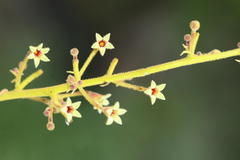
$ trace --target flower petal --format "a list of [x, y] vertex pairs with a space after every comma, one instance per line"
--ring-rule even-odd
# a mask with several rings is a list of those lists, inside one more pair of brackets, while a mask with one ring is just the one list
[[106, 49], [107, 48], [102, 47], [100, 48], [99, 49], [100, 53], [103, 57], [104, 56]]
[[119, 109], [120, 105], [121, 104], [117, 101], [114, 105], [114, 107], [113, 105], [114, 109]]
[[38, 67], [40, 63], [40, 59], [38, 58], [34, 58], [34, 64], [36, 69]]
[[110, 37], [111, 33], [109, 33], [103, 37], [103, 40], [108, 42], [110, 39]]
[[44, 55], [41, 55], [40, 59], [44, 62], [49, 62], [50, 60], [47, 56], [43, 54]]
[[115, 122], [121, 125], [122, 125], [122, 121], [120, 117], [118, 116], [116, 116], [113, 118]]
[[36, 51], [36, 47], [32, 46], [29, 46], [29, 48], [31, 52], [35, 52]]
[[72, 104], [72, 105], [74, 109], [78, 109], [81, 103], [80, 101], [78, 102], [76, 102]]
[[122, 115], [126, 113], [128, 111], [125, 109], [120, 108], [121, 109], [118, 109], [117, 113], [119, 114], [117, 115]]
[[70, 98], [67, 98], [66, 103], [67, 106], [72, 106], [72, 102]]
[[165, 100], [165, 96], [160, 92], [158, 93], [157, 93], [156, 97], [162, 100]]
[[98, 108], [97, 110], [100, 115], [102, 113], [102, 109]]
[[96, 41], [98, 42], [102, 40], [103, 39], [101, 35], [97, 33], [96, 34]]
[[154, 82], [152, 79], [151, 84], [151, 88], [155, 88], [156, 86], [155, 80]]
[[70, 114], [69, 113], [66, 117], [66, 124], [69, 125], [70, 125], [70, 124], [72, 121], [72, 115]]
[[76, 110], [75, 109], [72, 113], [73, 116], [79, 118], [81, 118], [82, 117], [80, 113]]
[[236, 59], [235, 60], [236, 62], [240, 62], [240, 60]]
[[112, 96], [111, 95], [110, 93], [103, 96], [105, 97], [104, 98], [106, 99]]
[[156, 100], [156, 96], [150, 96], [152, 106], [154, 104]]
[[152, 95], [152, 90], [153, 89], [149, 88], [148, 89], [144, 91], [144, 93], [150, 96]]
[[106, 99], [104, 99], [101, 101], [101, 105], [106, 106], [107, 106], [111, 103]]
[[32, 52], [30, 55], [29, 53], [28, 59], [34, 59], [35, 56]]
[[92, 44], [94, 45], [91, 46], [92, 49], [96, 49], [100, 48], [99, 44], [100, 43], [96, 42]]
[[50, 48], [42, 48], [41, 50], [43, 54], [47, 54], [50, 50]]
[[114, 121], [112, 117], [108, 117], [107, 122], [106, 120], [106, 125], [111, 125], [113, 122]]
[[38, 45], [37, 48], [39, 50], [41, 50], [43, 46], [43, 43], [42, 43]]
[[[63, 115], [65, 115], [66, 115], [67, 111], [68, 110], [66, 106], [64, 108], [63, 106], [60, 110]], [[66, 117], [67, 116], [65, 116], [65, 117]]]
[[113, 47], [112, 43], [109, 42], [106, 44], [106, 48], [109, 49], [114, 49], [114, 45]]
[[166, 86], [166, 84], [163, 84], [159, 85], [155, 88], [157, 88], [159, 92], [163, 90]]

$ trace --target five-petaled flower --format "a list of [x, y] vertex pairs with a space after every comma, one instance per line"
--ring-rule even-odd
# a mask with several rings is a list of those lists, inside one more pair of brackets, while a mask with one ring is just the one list
[[110, 125], [114, 122], [118, 123], [118, 124], [122, 125], [122, 121], [120, 117], [122, 115], [126, 113], [128, 111], [125, 109], [120, 108], [120, 106], [119, 102], [117, 102], [113, 105], [115, 106], [109, 107], [104, 107], [104, 110], [103, 111], [107, 117], [108, 118], [106, 122], [106, 125]]
[[67, 98], [66, 102], [62, 108], [61, 107], [61, 112], [66, 119], [66, 124], [69, 125], [73, 120], [72, 121], [73, 117], [80, 118], [81, 118], [81, 115], [77, 110], [79, 107], [81, 103], [80, 101], [73, 103], [72, 102], [70, 98]]
[[114, 46], [109, 42], [110, 38], [110, 33], [109, 33], [103, 37], [97, 33], [96, 34], [96, 42], [92, 44], [94, 45], [90, 46], [92, 47], [90, 48], [97, 49], [99, 50], [101, 55], [104, 56], [106, 49], [114, 49]]
[[166, 84], [155, 85], [157, 84], [152, 80], [151, 82], [151, 86], [144, 91], [144, 93], [150, 96], [151, 101], [152, 105], [154, 104], [157, 98], [163, 100], [165, 100], [165, 96], [160, 92], [165, 88]]
[[28, 55], [28, 59], [32, 59], [34, 60], [35, 68], [37, 68], [40, 62], [41, 61], [45, 62], [49, 62], [50, 61], [46, 55], [44, 54], [47, 54], [50, 50], [50, 48], [43, 48], [43, 43], [42, 43], [37, 46], [29, 46], [30, 52], [29, 57]]

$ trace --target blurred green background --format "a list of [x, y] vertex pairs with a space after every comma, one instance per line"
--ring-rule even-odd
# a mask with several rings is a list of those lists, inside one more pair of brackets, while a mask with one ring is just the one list
[[[104, 125], [106, 118], [97, 114], [86, 101], [83, 100], [80, 110], [84, 118], [75, 120], [69, 127], [65, 125], [63, 117], [55, 115], [56, 129], [53, 133], [45, 130], [46, 118], [42, 115], [45, 105], [26, 100], [19, 100], [0, 102], [0, 160], [64, 160], [68, 159], [101, 160], [204, 160], [240, 160], [240, 112], [238, 96], [239, 90], [239, 64], [232, 58], [225, 60], [186, 67], [160, 73], [145, 78], [133, 79], [133, 83], [148, 86], [152, 78], [159, 83], [167, 83], [167, 87], [163, 92], [168, 100], [158, 101], [154, 106], [150, 106], [150, 99], [143, 94], [111, 85], [104, 88], [94, 87], [90, 89], [103, 93], [112, 93], [111, 102], [120, 101], [121, 106], [128, 109], [128, 113], [122, 117], [124, 126], [115, 125], [109, 126]], [[85, 76], [87, 78], [104, 74], [111, 60], [115, 57], [119, 57], [119, 63], [115, 72], [126, 71], [157, 64], [179, 58], [179, 54], [182, 50], [183, 35], [189, 32], [188, 23], [195, 18], [201, 22], [201, 35], [198, 50], [203, 52], [215, 49], [226, 50], [235, 48], [240, 36], [240, 0], [214, 1], [202, 0], [197, 1], [189, 0], [164, 1], [156, 0], [66, 0], [0, 0], [0, 88], [7, 88], [12, 89], [13, 85], [8, 82], [14, 77], [9, 73], [9, 69], [15, 67], [25, 54], [29, 45], [37, 45], [42, 42], [52, 50], [48, 55], [52, 63], [41, 63], [39, 67], [45, 70], [45, 74], [28, 87], [40, 87], [63, 83], [67, 76], [66, 71], [71, 69], [71, 57], [68, 51], [73, 47], [78, 47], [81, 53], [80, 58], [82, 64], [90, 51], [90, 46], [95, 40], [95, 33], [97, 32], [103, 35], [110, 32], [112, 33], [111, 41], [116, 49], [110, 51], [103, 57], [98, 55], [94, 60]], [[26, 74], [30, 74], [34, 69], [32, 61]]]

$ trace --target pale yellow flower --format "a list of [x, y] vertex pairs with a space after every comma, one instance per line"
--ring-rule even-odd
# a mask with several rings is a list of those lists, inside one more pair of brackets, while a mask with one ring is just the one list
[[92, 47], [90, 48], [97, 49], [99, 50], [101, 55], [104, 56], [106, 49], [114, 49], [114, 46], [109, 42], [110, 38], [110, 33], [109, 33], [103, 37], [99, 34], [97, 32], [96, 35], [96, 42], [92, 44], [94, 45], [90, 46]]
[[151, 101], [152, 105], [154, 104], [157, 98], [163, 100], [165, 100], [165, 96], [160, 92], [165, 88], [166, 84], [155, 85], [157, 84], [152, 80], [151, 82], [151, 86], [144, 91], [144, 93], [150, 96]]
[[65, 104], [61, 109], [61, 112], [66, 119], [66, 124], [69, 125], [73, 120], [72, 121], [73, 117], [80, 118], [81, 118], [81, 115], [77, 110], [79, 107], [81, 103], [80, 101], [73, 103], [72, 102], [70, 98], [67, 98], [67, 100]]
[[120, 117], [122, 115], [126, 113], [128, 111], [125, 109], [120, 108], [120, 106], [119, 102], [117, 102], [113, 105], [115, 106], [109, 107], [104, 107], [104, 112], [108, 119], [107, 118], [106, 125], [110, 125], [114, 122], [118, 123], [118, 124], [122, 125], [122, 121]]
[[37, 46], [29, 46], [30, 52], [29, 57], [28, 55], [28, 59], [32, 59], [34, 60], [34, 64], [36, 68], [37, 68], [40, 62], [41, 61], [45, 62], [49, 62], [50, 61], [46, 55], [44, 54], [47, 54], [50, 50], [50, 48], [43, 48], [43, 43], [42, 43]]

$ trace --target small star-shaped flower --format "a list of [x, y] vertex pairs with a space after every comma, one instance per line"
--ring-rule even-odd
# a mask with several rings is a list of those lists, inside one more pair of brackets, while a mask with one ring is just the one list
[[96, 42], [92, 44], [94, 45], [90, 46], [92, 47], [90, 48], [97, 49], [99, 50], [101, 55], [104, 56], [106, 49], [114, 49], [114, 46], [109, 42], [110, 38], [110, 33], [109, 33], [103, 37], [99, 34], [97, 32], [96, 35]]
[[43, 48], [43, 43], [42, 43], [37, 46], [29, 46], [30, 52], [29, 57], [28, 55], [28, 59], [32, 59], [34, 60], [35, 68], [37, 68], [40, 62], [41, 61], [45, 62], [49, 62], [50, 61], [46, 55], [44, 54], [47, 54], [50, 50], [50, 48]]
[[118, 123], [118, 124], [122, 125], [122, 121], [120, 117], [122, 115], [126, 113], [128, 111], [125, 109], [120, 108], [120, 106], [119, 102], [117, 102], [113, 105], [115, 106], [109, 107], [104, 107], [104, 112], [108, 119], [107, 118], [106, 125], [110, 125], [114, 122]]
[[70, 98], [67, 98], [67, 100], [65, 104], [61, 109], [61, 113], [63, 114], [66, 119], [66, 124], [69, 125], [73, 120], [72, 121], [73, 117], [80, 118], [81, 118], [81, 115], [77, 110], [79, 107], [81, 103], [80, 101], [73, 103], [72, 102]]
[[165, 88], [166, 84], [155, 85], [157, 84], [152, 80], [151, 82], [151, 86], [144, 91], [144, 93], [150, 96], [151, 101], [152, 105], [154, 104], [157, 98], [163, 100], [165, 100], [165, 96], [160, 92]]

